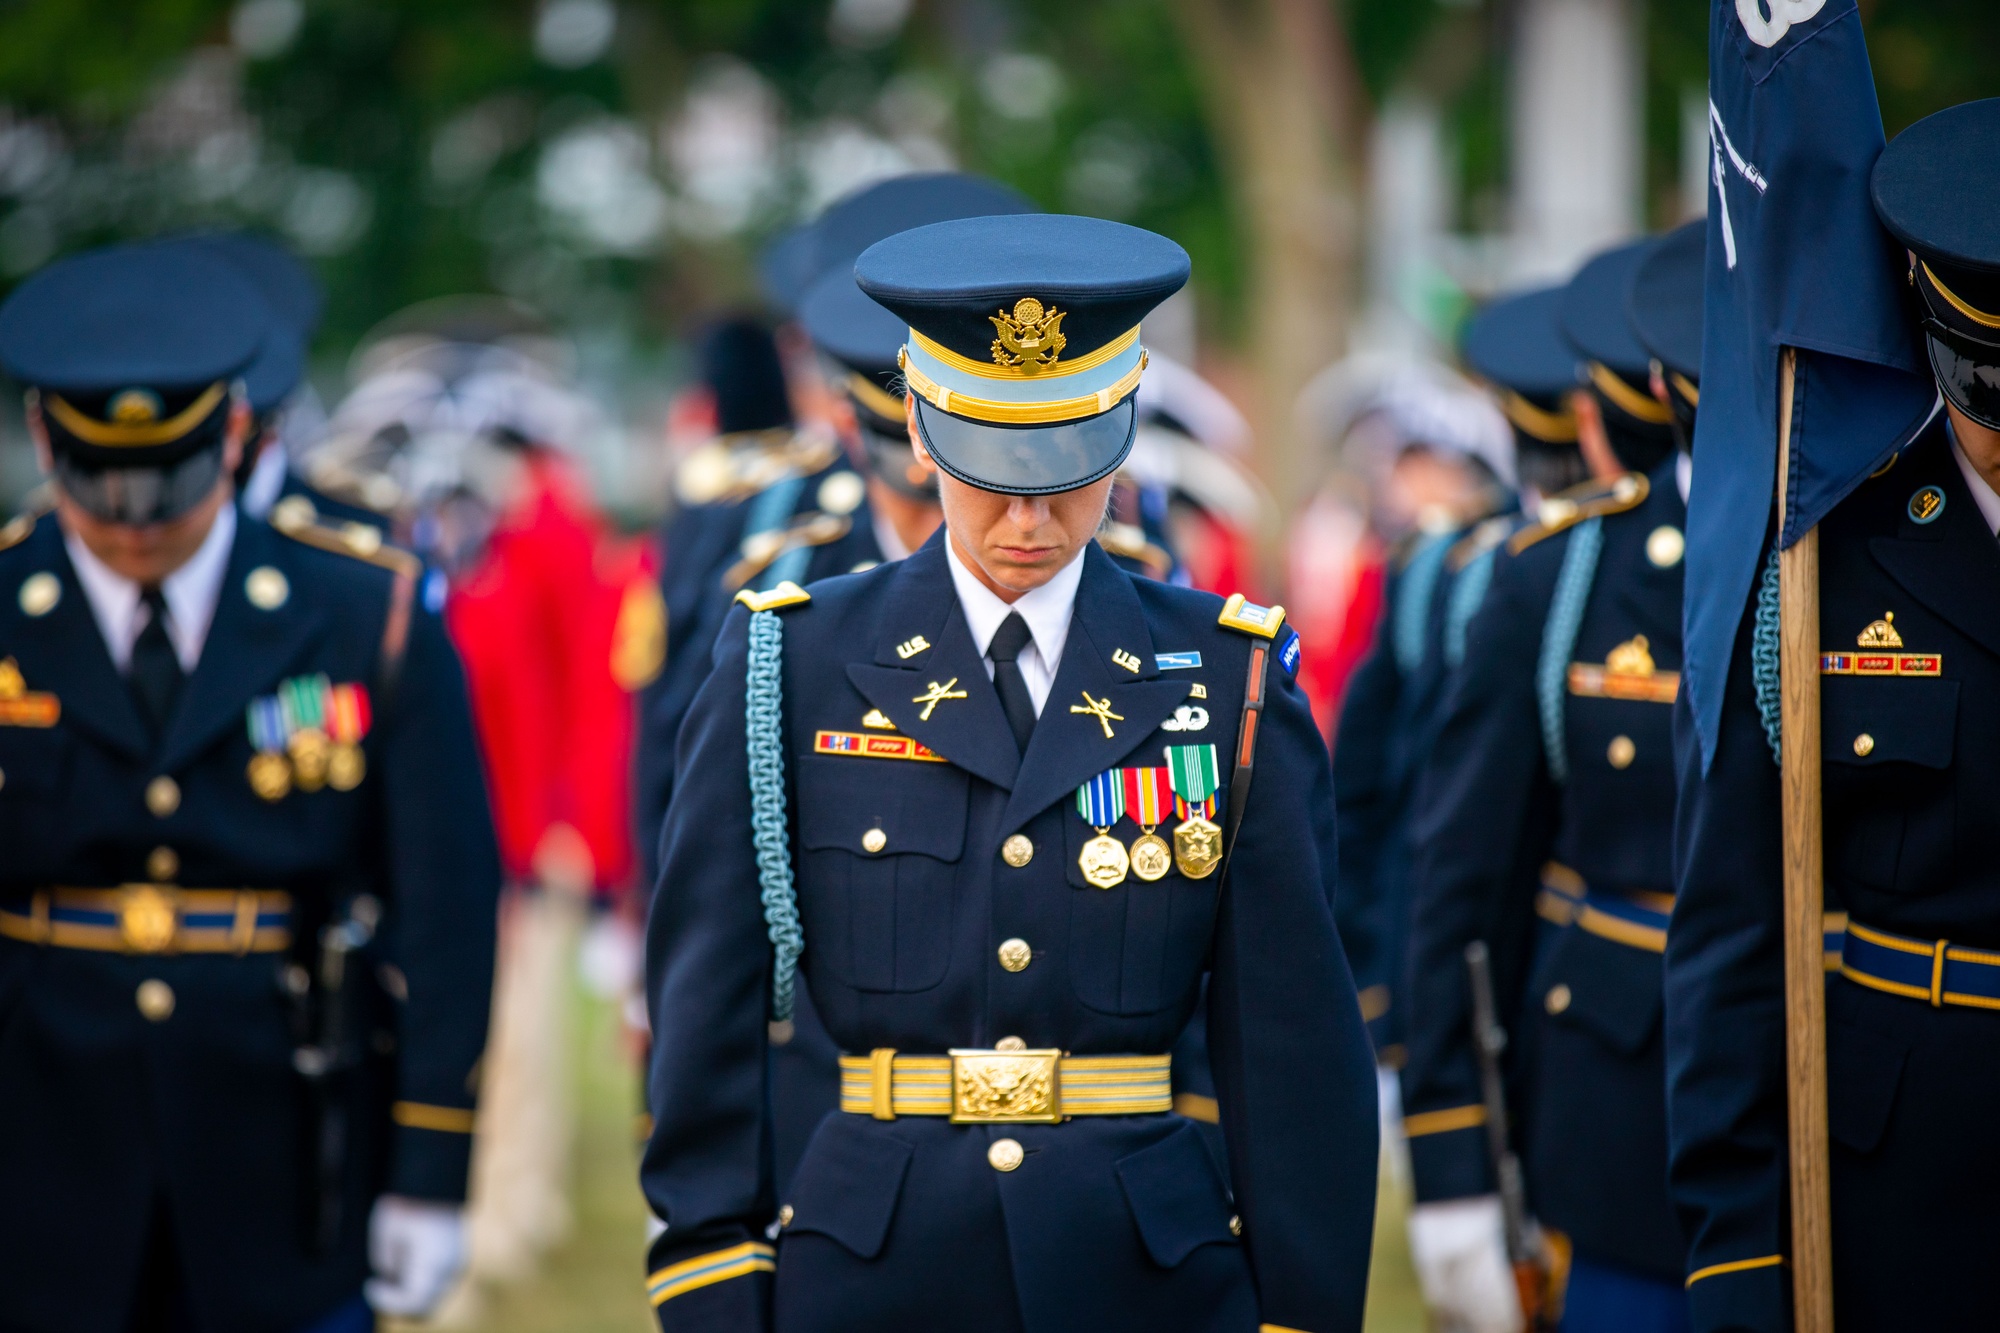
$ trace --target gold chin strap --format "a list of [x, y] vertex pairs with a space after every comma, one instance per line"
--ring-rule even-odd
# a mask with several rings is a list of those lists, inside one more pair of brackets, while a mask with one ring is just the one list
[[912, 364], [905, 348], [900, 362], [909, 389], [942, 411], [982, 422], [1012, 425], [1054, 424], [1083, 419], [1110, 411], [1136, 389], [1149, 359], [1143, 348], [1138, 364], [1113, 384], [1091, 395], [1040, 403], [1011, 403], [969, 397], [937, 384]]
[[1601, 362], [1591, 361], [1588, 365], [1588, 374], [1593, 386], [1614, 405], [1637, 420], [1658, 425], [1670, 424], [1672, 418], [1670, 409], [1653, 398], [1634, 389], [1619, 375]]
[[1532, 438], [1549, 444], [1574, 444], [1578, 438], [1578, 428], [1573, 414], [1566, 409], [1560, 412], [1550, 412], [1540, 408], [1516, 391], [1504, 391], [1501, 400], [1502, 412], [1514, 426]]
[[1927, 264], [1920, 262], [1919, 266], [1931, 286], [1960, 314], [1985, 328], [2000, 329], [2000, 315], [1990, 314], [1969, 304], [1943, 284]]
[[87, 444], [103, 447], [139, 447], [166, 444], [182, 438], [209, 416], [226, 395], [227, 386], [217, 380], [185, 409], [166, 420], [125, 423], [107, 422], [85, 415], [57, 394], [50, 392], [42, 398], [50, 414], [65, 431]]

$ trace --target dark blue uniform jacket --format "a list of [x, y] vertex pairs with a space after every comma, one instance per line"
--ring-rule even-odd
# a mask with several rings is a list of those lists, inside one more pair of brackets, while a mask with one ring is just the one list
[[[1185, 1029], [1209, 968], [1208, 1035], [1235, 1190], [1232, 1200], [1191, 1122], [1171, 1114], [1075, 1118], [1057, 1125], [954, 1125], [941, 1118], [827, 1116], [784, 1196], [773, 1186], [764, 1066], [771, 960], [752, 844], [745, 750], [746, 613], [733, 612], [683, 736], [647, 950], [654, 1039], [649, 1091], [657, 1122], [642, 1170], [648, 1200], [669, 1228], [652, 1250], [653, 1269], [683, 1277], [659, 1309], [663, 1328], [819, 1330], [1255, 1330], [1261, 1322], [1320, 1333], [1360, 1328], [1376, 1172], [1375, 1104], [1369, 1051], [1329, 903], [1336, 854], [1327, 757], [1304, 696], [1273, 656], [1251, 796], [1231, 867], [1210, 877], [1089, 888], [1076, 859], [1092, 831], [1075, 812], [1075, 787], [1111, 766], [1163, 763], [1165, 745], [1214, 741], [1226, 778], [1253, 638], [1218, 626], [1219, 598], [1136, 579], [1090, 548], [1060, 669], [1025, 757], [1017, 751], [951, 585], [941, 534], [909, 560], [815, 586], [810, 604], [781, 610], [791, 840], [805, 943], [802, 979], [841, 1050], [938, 1054], [1013, 1038], [1082, 1055], [1166, 1053]], [[813, 753], [816, 730], [856, 731], [871, 707], [949, 762], [904, 762]], [[1202, 732], [1160, 730], [1199, 683], [1210, 721]], [[954, 679], [969, 697], [943, 702], [926, 722], [912, 698]], [[1069, 712], [1087, 692], [1121, 715], [1108, 739], [1095, 718]], [[1026, 1148], [1018, 1170], [995, 1171], [987, 1149], [1004, 1136]], [[1016, 832], [1032, 840], [1032, 860], [1010, 868], [999, 849]], [[995, 950], [1014, 939], [1033, 949], [1025, 969], [1006, 971]], [[1201, 653], [1198, 670], [1158, 670], [1159, 651]], [[712, 1259], [722, 1280], [685, 1281]], [[863, 850], [870, 829], [886, 834], [879, 854]]]
[[[201, 1329], [295, 1329], [355, 1296], [367, 1271], [364, 1240], [370, 1200], [380, 1191], [452, 1201], [464, 1197], [477, 1062], [486, 1038], [499, 869], [461, 672], [438, 620], [414, 607], [394, 688], [383, 677], [393, 574], [368, 562], [306, 545], [247, 518], [240, 522], [206, 646], [160, 742], [151, 742], [126, 682], [116, 672], [52, 517], [0, 557], [0, 657], [15, 664], [25, 689], [56, 694], [61, 714], [52, 726], [0, 725], [0, 910], [18, 928], [40, 889], [142, 883], [176, 862], [180, 887], [286, 890], [293, 900], [292, 952], [144, 954], [62, 947], [0, 935], [0, 1172], [10, 1204], [0, 1211], [0, 1328], [123, 1333], [144, 1257], [168, 1227], [189, 1314]], [[369, 1059], [345, 1089], [349, 1120], [342, 1229], [329, 1252], [312, 1254], [304, 1238], [305, 1094], [292, 1057], [301, 1037], [281, 979], [289, 963], [312, 963], [312, 943], [335, 902], [371, 894], [387, 913], [375, 948], [358, 965]], [[353, 791], [294, 792], [271, 804], [251, 791], [246, 705], [289, 678], [317, 673], [368, 687], [376, 713], [364, 744], [366, 776]], [[266, 568], [282, 573], [289, 595], [267, 610], [246, 596], [246, 579]], [[134, 998], [148, 980], [171, 986], [172, 1012], [149, 1021]], [[171, 778], [179, 800], [162, 814], [144, 796], [160, 777]], [[55, 605], [18, 590], [42, 574], [58, 581]]]
[[[1556, 662], [1566, 782], [1552, 772], [1537, 679], [1562, 571], [1584, 530], [1574, 525], [1501, 555], [1483, 605], [1469, 627], [1465, 653], [1417, 799], [1409, 1062], [1404, 1074], [1406, 1123], [1421, 1202], [1490, 1192], [1492, 1181], [1470, 1022], [1465, 945], [1481, 938], [1492, 948], [1501, 1019], [1514, 1037], [1513, 1102], [1533, 1210], [1590, 1258], [1669, 1278], [1680, 1276], [1683, 1247], [1665, 1191], [1666, 1129], [1661, 1037], [1661, 953], [1672, 882], [1670, 847], [1674, 795], [1670, 704], [1680, 662], [1683, 504], [1669, 463], [1635, 506], [1604, 497], [1601, 550], [1570, 651]], [[1654, 674], [1598, 687], [1593, 669], [1623, 662], [1641, 635]]]
[[[1853, 656], [1869, 626], [1886, 619], [1899, 639], [1887, 652], [1936, 656], [1935, 675], [1821, 674], [1826, 906], [1848, 910], [1852, 928], [1951, 947], [1939, 1007], [1929, 1003], [1930, 954], [1915, 956], [1921, 999], [1838, 974], [1827, 991], [1835, 1306], [1842, 1330], [1993, 1328], [1994, 1306], [1984, 1287], [2000, 1237], [2000, 1151], [1991, 1114], [2000, 1101], [2000, 1013], [1945, 997], [1991, 987], [1968, 956], [2000, 949], [2000, 671], [2000, 549], [1968, 490], [1940, 422], [1821, 524], [1820, 651]], [[1716, 757], [1704, 780], [1691, 719], [1677, 718], [1681, 765], [1680, 894], [1666, 961], [1674, 1193], [1692, 1244], [1687, 1264], [1696, 1330], [1779, 1330], [1789, 1328], [1785, 1050], [1779, 773], [1760, 713], [1751, 650], [1754, 614], [1747, 612], [1735, 651]]]

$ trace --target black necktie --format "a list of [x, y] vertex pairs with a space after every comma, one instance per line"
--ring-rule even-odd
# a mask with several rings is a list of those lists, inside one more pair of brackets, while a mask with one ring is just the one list
[[154, 587], [142, 590], [141, 601], [150, 614], [134, 644], [130, 665], [130, 681], [135, 696], [156, 737], [164, 731], [184, 680], [183, 672], [166, 629], [167, 608], [160, 588]]
[[986, 654], [994, 663], [994, 682], [1003, 710], [1020, 750], [1025, 752], [1036, 722], [1036, 713], [1032, 698], [1018, 664], [1019, 653], [1031, 643], [1032, 635], [1023, 617], [1017, 612], [1010, 612], [996, 632]]

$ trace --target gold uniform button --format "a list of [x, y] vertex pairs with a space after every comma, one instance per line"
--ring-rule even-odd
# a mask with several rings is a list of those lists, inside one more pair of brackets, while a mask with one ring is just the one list
[[1680, 530], [1670, 525], [1663, 525], [1654, 529], [1647, 538], [1645, 549], [1649, 561], [1658, 568], [1670, 568], [1681, 561], [1685, 551], [1685, 538]]
[[1545, 997], [1545, 1008], [1548, 1013], [1555, 1015], [1563, 1013], [1570, 1007], [1573, 998], [1571, 990], [1566, 984], [1558, 983], [1549, 990]]
[[179, 874], [180, 862], [177, 854], [172, 848], [165, 846], [158, 846], [149, 853], [146, 865], [148, 878], [157, 883], [166, 883], [175, 880]]
[[1875, 742], [1873, 736], [1865, 732], [1858, 735], [1853, 742], [1853, 751], [1857, 756], [1866, 757], [1875, 749]]
[[1001, 1138], [994, 1141], [989, 1147], [987, 1155], [990, 1164], [996, 1171], [1009, 1172], [1016, 1170], [1023, 1162], [1025, 1155], [1023, 1148], [1016, 1140], [1009, 1138]]
[[155, 817], [166, 818], [175, 813], [181, 802], [181, 791], [176, 781], [169, 776], [162, 775], [153, 779], [146, 787], [144, 797], [147, 808]]
[[1228, 1226], [1232, 1236], [1241, 1237], [1243, 1230], [1243, 1226], [1240, 1215], [1232, 1215], [1229, 1219]]
[[1026, 969], [1032, 958], [1032, 950], [1026, 941], [1018, 938], [1010, 938], [1002, 943], [998, 949], [999, 964], [1007, 971], [1017, 973]]
[[870, 853], [879, 853], [886, 847], [887, 841], [886, 832], [877, 826], [866, 831], [861, 840], [864, 850]]
[[1614, 769], [1622, 770], [1630, 766], [1636, 756], [1636, 745], [1629, 736], [1617, 735], [1610, 743], [1607, 749], [1607, 760]]
[[266, 565], [251, 570], [245, 579], [245, 595], [254, 607], [267, 611], [276, 610], [283, 606], [289, 598], [289, 584], [285, 575], [274, 567]]
[[171, 1016], [175, 1008], [176, 998], [172, 988], [164, 981], [154, 978], [142, 982], [136, 990], [135, 1001], [139, 1012], [149, 1021], [156, 1023], [163, 1022]]
[[1001, 850], [1002, 858], [1007, 865], [1014, 868], [1023, 868], [1031, 862], [1035, 850], [1032, 841], [1027, 836], [1018, 833], [1006, 839]]
[[19, 587], [18, 601], [23, 613], [32, 618], [38, 618], [53, 610], [60, 600], [62, 591], [61, 584], [54, 574], [44, 571], [30, 575]]
[[789, 1227], [795, 1215], [794, 1207], [788, 1203], [778, 1209], [777, 1219], [781, 1229]]

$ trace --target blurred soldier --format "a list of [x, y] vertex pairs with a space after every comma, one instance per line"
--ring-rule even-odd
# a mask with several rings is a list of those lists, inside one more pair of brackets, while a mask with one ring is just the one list
[[[1847, 910], [1848, 928], [1826, 996], [1834, 1305], [1841, 1329], [1980, 1329], [1995, 1322], [1985, 1284], [2000, 1228], [1990, 1204], [2000, 1173], [1988, 1112], [2000, 1090], [2000, 908], [1993, 808], [2000, 777], [1994, 709], [2000, 690], [2000, 320], [2000, 99], [1955, 106], [1906, 128], [1875, 161], [1871, 196], [1882, 225], [1908, 253], [1910, 301], [1944, 405], [1912, 443], [1886, 460], [1818, 525], [1825, 906]], [[1703, 777], [1689, 718], [1683, 718], [1681, 888], [1668, 964], [1675, 1192], [1693, 1242], [1686, 1266], [1698, 1330], [1789, 1329], [1786, 1081], [1777, 648], [1779, 612], [1775, 574], [1741, 617], [1712, 765]]]
[[675, 508], [660, 537], [661, 586], [667, 630], [665, 666], [641, 694], [635, 785], [636, 828], [645, 883], [652, 883], [659, 827], [674, 786], [676, 738], [692, 699], [709, 672], [714, 639], [737, 590], [765, 590], [783, 581], [805, 582], [880, 561], [870, 522], [855, 522], [867, 489], [831, 435], [796, 428], [776, 347], [765, 327], [746, 319], [726, 319], [711, 326], [701, 338], [702, 381], [712, 404], [715, 437], [681, 461], [674, 478]]
[[[1375, 1103], [1365, 1040], [1329, 905], [1334, 869], [1330, 781], [1323, 744], [1289, 672], [1295, 641], [1279, 611], [1131, 577], [1091, 541], [1134, 433], [1142, 316], [1187, 279], [1185, 252], [1149, 232], [1088, 218], [1022, 216], [939, 223], [880, 242], [856, 266], [862, 288], [905, 320], [909, 427], [921, 459], [938, 468], [947, 528], [910, 557], [854, 577], [742, 596], [688, 723], [649, 932], [655, 1125], [642, 1180], [666, 1231], [654, 1244], [650, 1294], [664, 1329], [861, 1330], [950, 1326], [966, 1330], [1359, 1328], [1373, 1208]], [[842, 1049], [842, 1113], [823, 1122], [785, 1194], [771, 1180], [764, 1087], [768, 1024], [787, 1020], [801, 961], [818, 1011]], [[1210, 965], [1210, 1029], [1237, 1198], [1230, 1199], [1194, 1126], [1171, 1114], [1168, 1049], [1185, 1025]]]
[[1506, 422], [1485, 398], [1431, 373], [1410, 371], [1393, 376], [1349, 436], [1374, 436], [1391, 460], [1377, 515], [1392, 544], [1377, 646], [1350, 680], [1335, 737], [1333, 770], [1340, 825], [1341, 884], [1338, 917], [1379, 1061], [1393, 1069], [1402, 1064], [1402, 1015], [1396, 1004], [1406, 929], [1408, 864], [1407, 813], [1409, 792], [1428, 746], [1442, 683], [1456, 662], [1446, 643], [1461, 651], [1465, 625], [1476, 606], [1491, 562], [1482, 561], [1472, 583], [1459, 590], [1458, 579], [1471, 561], [1488, 553], [1513, 530], [1511, 443]]
[[0, 1323], [11, 1329], [361, 1330], [373, 1326], [361, 1293], [385, 1314], [423, 1314], [436, 1303], [462, 1263], [461, 1217], [491, 970], [497, 865], [460, 670], [438, 621], [415, 603], [415, 560], [309, 522], [279, 531], [239, 515], [230, 488], [252, 425], [243, 376], [257, 363], [270, 318], [255, 290], [224, 262], [186, 247], [136, 247], [64, 260], [27, 280], [0, 307], [0, 363], [28, 389], [27, 421], [55, 494], [55, 516], [14, 521], [0, 539], [0, 886], [0, 1160], [17, 1205], [0, 1214]]
[[[1635, 470], [1545, 501], [1494, 562], [1489, 589], [1472, 621], [1414, 803], [1408, 1064], [1403, 1085], [1418, 1204], [1411, 1219], [1412, 1250], [1429, 1300], [1440, 1313], [1478, 1331], [1520, 1328], [1522, 1303], [1509, 1267], [1473, 1036], [1466, 945], [1481, 939], [1490, 947], [1501, 1019], [1516, 1037], [1512, 1072], [1529, 1203], [1573, 1251], [1560, 1326], [1575, 1333], [1686, 1328], [1682, 1240], [1666, 1195], [1660, 956], [1673, 899], [1671, 707], [1678, 685], [1687, 456], [1671, 450], [1650, 475]], [[1664, 281], [1649, 282], [1641, 321], [1700, 331], [1701, 223], [1685, 232], [1612, 251], [1588, 262], [1563, 292], [1557, 314], [1622, 462], [1655, 460], [1669, 409], [1645, 389], [1652, 360], [1629, 314], [1635, 275], [1655, 264], [1671, 266]], [[1699, 345], [1671, 354], [1674, 366], [1698, 365]], [[1539, 895], [1527, 871], [1542, 866]]]

